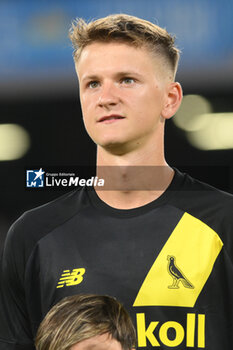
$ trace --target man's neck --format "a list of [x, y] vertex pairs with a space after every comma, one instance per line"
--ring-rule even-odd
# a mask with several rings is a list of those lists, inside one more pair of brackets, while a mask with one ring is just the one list
[[129, 153], [120, 155], [116, 155], [98, 147], [97, 158], [97, 177], [105, 179], [105, 185], [103, 190], [99, 188], [95, 188], [97, 194], [104, 202], [112, 207], [120, 209], [130, 209], [142, 206], [151, 202], [161, 196], [171, 182], [174, 175], [173, 169], [169, 167], [164, 158], [163, 152], [157, 149], [143, 150], [140, 152]]

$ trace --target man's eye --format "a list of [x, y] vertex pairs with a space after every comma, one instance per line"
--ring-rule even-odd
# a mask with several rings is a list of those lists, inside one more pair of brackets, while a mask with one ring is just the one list
[[88, 83], [88, 87], [92, 89], [93, 89], [99, 86], [99, 82], [95, 81], [92, 81]]
[[123, 79], [122, 78], [122, 82], [126, 84], [132, 84], [136, 81], [132, 78], [127, 77]]

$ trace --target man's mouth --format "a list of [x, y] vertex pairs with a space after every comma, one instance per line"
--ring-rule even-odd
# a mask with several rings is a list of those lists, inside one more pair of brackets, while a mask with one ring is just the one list
[[105, 116], [101, 117], [98, 121], [99, 122], [105, 122], [123, 119], [126, 118], [120, 115], [114, 114], [111, 115], [107, 116]]

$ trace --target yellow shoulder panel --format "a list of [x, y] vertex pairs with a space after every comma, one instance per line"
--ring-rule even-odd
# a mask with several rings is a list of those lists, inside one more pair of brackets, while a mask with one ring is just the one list
[[185, 212], [159, 254], [148, 273], [138, 293], [133, 306], [170, 306], [193, 307], [207, 280], [210, 275], [216, 260], [222, 248], [223, 243], [217, 233], [201, 221]]

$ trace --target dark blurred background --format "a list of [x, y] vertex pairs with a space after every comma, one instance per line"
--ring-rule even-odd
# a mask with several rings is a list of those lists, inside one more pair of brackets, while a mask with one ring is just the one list
[[0, 3], [0, 172], [0, 249], [9, 226], [24, 211], [58, 197], [64, 191], [29, 189], [25, 188], [25, 170], [44, 168], [48, 166], [82, 166], [95, 164], [95, 147], [84, 130], [78, 94], [78, 85], [72, 58], [72, 48], [68, 38], [68, 31], [73, 20], [78, 16], [88, 20], [114, 13], [125, 13], [138, 16], [160, 25], [177, 36], [177, 45], [182, 52], [177, 80], [182, 84], [185, 97], [180, 111], [166, 126], [166, 156], [168, 163], [220, 189], [233, 193], [233, 172], [232, 168], [233, 152], [233, 7], [232, 0], [197, 0], [193, 1], [181, 0], [119, 0], [115, 2], [107, 0], [29, 1], [2, 1]]

